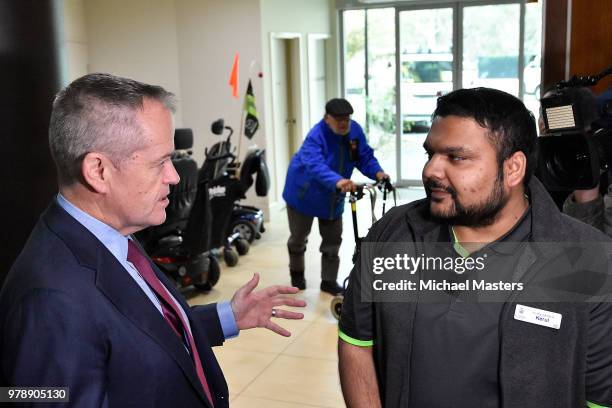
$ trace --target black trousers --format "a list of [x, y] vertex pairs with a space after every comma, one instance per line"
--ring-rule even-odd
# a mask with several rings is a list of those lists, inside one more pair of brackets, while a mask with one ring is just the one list
[[[334, 220], [327, 220], [318, 218], [319, 232], [322, 238], [322, 242], [319, 249], [321, 253], [321, 276], [322, 280], [326, 280], [335, 281], [337, 278], [340, 260], [338, 254], [342, 240], [342, 217]], [[306, 248], [314, 217], [303, 214], [292, 208], [287, 205], [287, 211], [289, 224], [290, 234], [287, 244], [290, 262], [289, 267], [291, 271], [305, 271], [305, 266], [304, 255]]]

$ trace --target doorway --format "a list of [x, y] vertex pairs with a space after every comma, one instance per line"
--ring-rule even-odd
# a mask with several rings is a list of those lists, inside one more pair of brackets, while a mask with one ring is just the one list
[[282, 192], [289, 163], [293, 155], [300, 148], [302, 137], [303, 111], [302, 107], [301, 52], [301, 34], [287, 33], [271, 33], [271, 71], [272, 93], [273, 133], [273, 150], [274, 154], [272, 162], [274, 167], [275, 181], [275, 200], [282, 200]]
[[[309, 101], [309, 128], [311, 128], [323, 118], [325, 111], [325, 105], [328, 99], [326, 89], [328, 80], [327, 75], [326, 43], [330, 35], [320, 34], [308, 34], [308, 79]], [[302, 139], [306, 136], [303, 134]]]

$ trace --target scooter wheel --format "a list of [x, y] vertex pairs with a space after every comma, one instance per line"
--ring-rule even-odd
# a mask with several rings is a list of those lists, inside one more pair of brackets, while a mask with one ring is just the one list
[[330, 307], [332, 315], [338, 320], [340, 319], [342, 306], [343, 302], [343, 295], [337, 295], [332, 299]]
[[237, 251], [239, 255], [245, 255], [249, 252], [250, 246], [249, 241], [245, 239], [241, 238], [234, 240], [234, 244]]
[[238, 221], [233, 224], [231, 229], [233, 233], [239, 233], [241, 238], [248, 241], [249, 244], [254, 241], [257, 234], [255, 228], [252, 223], [245, 221]]
[[239, 258], [239, 256], [237, 252], [232, 248], [230, 249], [224, 249], [223, 254], [224, 260], [227, 266], [233, 267], [233, 266], [237, 265]]
[[219, 262], [215, 256], [209, 254], [209, 269], [207, 272], [206, 282], [202, 283], [197, 283], [193, 285], [198, 289], [204, 291], [209, 291], [218, 283], [220, 276], [220, 271], [221, 273]]

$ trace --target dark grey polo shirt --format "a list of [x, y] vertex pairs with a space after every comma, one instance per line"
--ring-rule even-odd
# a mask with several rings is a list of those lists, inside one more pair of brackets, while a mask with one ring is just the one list
[[[503, 301], [478, 301], [473, 291], [469, 293], [455, 292], [443, 292], [441, 297], [436, 297], [436, 303], [428, 302], [418, 304], [415, 319], [411, 367], [410, 388], [410, 407], [446, 408], [472, 407], [495, 408], [500, 407], [498, 376], [499, 344], [498, 327]], [[519, 221], [506, 235], [469, 256], [474, 257], [487, 253], [486, 268], [478, 273], [469, 272], [459, 275], [452, 271], [445, 271], [446, 275], [436, 278], [457, 281], [480, 279], [511, 281], [514, 264], [518, 258], [515, 251], [520, 251], [521, 245], [509, 247], [497, 243], [527, 242], [531, 232], [531, 206]], [[443, 230], [439, 242], [449, 242], [448, 251], [436, 256], [460, 256], [452, 247], [451, 228]], [[443, 252], [443, 247], [435, 250]]]
[[[606, 299], [594, 303], [572, 302], [533, 302], [514, 289], [502, 306], [502, 315], [487, 332], [497, 338], [497, 342], [481, 337], [470, 342], [463, 339], [462, 349], [470, 353], [463, 357], [455, 352], [452, 357], [463, 361], [450, 363], [448, 358], [437, 358], [437, 354], [461, 349], [453, 341], [459, 337], [457, 330], [451, 333], [448, 325], [432, 329], [427, 325], [419, 324], [419, 349], [433, 357], [434, 361], [412, 359], [415, 353], [416, 307], [422, 305], [422, 291], [418, 292], [418, 303], [408, 298], [404, 301], [372, 301], [367, 298], [373, 275], [368, 264], [363, 272], [363, 258], [353, 271], [344, 299], [338, 335], [345, 342], [353, 345], [372, 348], [381, 399], [385, 407], [436, 407], [443, 393], [458, 392], [450, 406], [486, 406], [488, 394], [504, 392], [492, 400], [502, 399], [504, 406], [515, 408], [604, 406], [612, 407], [612, 302]], [[609, 239], [593, 229], [560, 214], [541, 184], [534, 177], [530, 183], [531, 199], [531, 241], [545, 243], [588, 242], [608, 244]], [[415, 240], [416, 257], [430, 245], [437, 242], [445, 227], [429, 219], [427, 201], [423, 200], [392, 211], [371, 232], [365, 242], [389, 244], [391, 248], [408, 240]], [[516, 320], [512, 315], [519, 303], [563, 314], [563, 322], [559, 331]], [[572, 261], [570, 254], [551, 251], [555, 254], [537, 253], [535, 263], [520, 266], [528, 273], [537, 274], [540, 280], [548, 279], [542, 264], [555, 263], [561, 273], [573, 271], [567, 267]], [[569, 294], [574, 285], [584, 293], [594, 295], [609, 286], [592, 288], [593, 276], [607, 275], [606, 285], [610, 283], [609, 270], [600, 264], [601, 256], [598, 251], [592, 270], [588, 269], [584, 280], [570, 281]], [[425, 381], [432, 372], [437, 376], [429, 381], [435, 386], [425, 398], [411, 395], [420, 377]], [[507, 236], [502, 238], [506, 245], [534, 248], [528, 243], [510, 244]], [[521, 250], [516, 258], [522, 263], [528, 258]], [[442, 379], [449, 383], [459, 382], [460, 386], [449, 389]], [[469, 374], [481, 371], [488, 373], [476, 379]], [[437, 332], [435, 341], [449, 337], [446, 342], [435, 345], [433, 332]], [[498, 350], [492, 359], [478, 356], [490, 356], [489, 350]], [[513, 280], [524, 278], [523, 274], [514, 276]], [[418, 398], [426, 403], [410, 403]], [[474, 330], [468, 323], [468, 336]], [[493, 381], [495, 385], [486, 386], [485, 381]], [[447, 318], [446, 310], [439, 318]], [[474, 393], [473, 397], [464, 397], [469, 393]], [[442, 405], [449, 400], [442, 398]]]

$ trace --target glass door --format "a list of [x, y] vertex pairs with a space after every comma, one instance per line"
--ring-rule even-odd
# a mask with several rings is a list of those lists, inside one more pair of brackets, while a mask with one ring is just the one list
[[495, 88], [519, 97], [519, 42], [520, 26], [515, 22], [519, 21], [520, 4], [506, 4], [502, 5], [468, 6], [463, 8], [462, 35], [463, 50], [462, 61], [462, 84], [463, 88], [482, 87]]
[[455, 89], [482, 86], [501, 89], [522, 99], [537, 117], [540, 92], [541, 7], [541, 2], [526, 2], [515, 0], [449, 1], [445, 3], [438, 2], [434, 5], [421, 1], [419, 5], [405, 6], [399, 1], [388, 2], [396, 7], [372, 6], [357, 10], [344, 10], [342, 14], [344, 95], [355, 107], [354, 119], [363, 126], [369, 141], [384, 169], [401, 185], [421, 185], [421, 173], [426, 160], [422, 146], [431, 125], [431, 116], [436, 106], [437, 98]]
[[[343, 13], [344, 93], [354, 109], [353, 119], [363, 127], [367, 139], [382, 167], [393, 179], [397, 181], [395, 102], [395, 60], [395, 8], [377, 8], [365, 10], [348, 10]], [[358, 181], [367, 181], [366, 177], [361, 177], [359, 173], [355, 173], [353, 178]]]
[[366, 115], [366, 49], [365, 45], [366, 10], [349, 10], [343, 12], [343, 47], [344, 53], [343, 58], [344, 64], [343, 68], [344, 90], [345, 98], [350, 102], [353, 107], [354, 111], [352, 118], [362, 125], [365, 125]]
[[462, 7], [462, 88], [482, 86], [499, 89], [519, 97], [537, 118], [539, 107], [541, 70], [540, 66], [541, 32], [541, 3], [513, 3], [509, 4], [466, 6]]
[[398, 132], [400, 148], [397, 153], [400, 172], [400, 183], [411, 185], [420, 185], [422, 170], [427, 159], [422, 146], [431, 125], [431, 116], [436, 106], [437, 98], [453, 90], [455, 79], [454, 58], [453, 54], [454, 10], [451, 6], [439, 8], [399, 10], [398, 14], [399, 30], [399, 97], [398, 122], [402, 124]]

